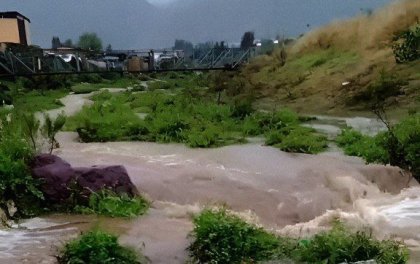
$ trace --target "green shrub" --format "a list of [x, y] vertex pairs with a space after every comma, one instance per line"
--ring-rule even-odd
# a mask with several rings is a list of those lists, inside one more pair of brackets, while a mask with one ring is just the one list
[[31, 78], [23, 78], [23, 79], [22, 83], [24, 88], [31, 90], [50, 90], [67, 89], [71, 87], [72, 83], [72, 77], [67, 75], [44, 75], [40, 76], [36, 76]]
[[89, 204], [87, 207], [83, 206], [76, 206], [75, 209], [76, 212], [87, 214], [95, 214], [108, 216], [113, 217], [134, 217], [142, 215], [146, 212], [149, 207], [149, 202], [140, 196], [135, 197], [131, 198], [126, 195], [119, 195], [105, 190], [100, 192], [91, 194], [89, 198]]
[[[245, 142], [244, 136], [255, 136], [264, 134], [269, 131], [277, 130], [283, 133], [282, 140], [271, 143], [274, 145], [282, 143], [281, 148], [287, 151], [292, 151], [310, 153], [317, 153], [326, 147], [326, 140], [322, 137], [315, 134], [313, 130], [299, 126], [300, 122], [299, 117], [296, 113], [286, 109], [271, 113], [254, 112], [251, 103], [247, 101], [238, 101], [232, 105], [227, 104], [219, 105], [214, 102], [208, 102], [207, 99], [196, 95], [194, 89], [184, 89], [179, 93], [173, 95], [163, 91], [155, 91], [144, 93], [134, 93], [128, 92], [115, 94], [105, 91], [95, 95], [91, 98], [95, 101], [94, 106], [86, 107], [70, 121], [72, 125], [67, 127], [77, 130], [82, 140], [86, 142], [95, 141], [137, 140], [167, 143], [174, 142], [187, 144], [191, 147], [216, 147], [231, 144]], [[133, 112], [149, 113], [144, 120], [140, 120]]]
[[118, 242], [118, 238], [115, 236], [98, 230], [94, 230], [84, 234], [78, 238], [67, 243], [64, 247], [61, 254], [58, 258], [58, 263], [63, 264], [79, 264], [83, 263], [96, 264], [138, 264], [146, 262], [141, 260], [140, 256], [133, 249], [121, 246]]
[[387, 164], [389, 160], [389, 156], [383, 145], [385, 135], [386, 134], [382, 133], [375, 137], [366, 136], [357, 131], [350, 129], [344, 129], [341, 133], [336, 139], [336, 142], [339, 147], [343, 148], [346, 155], [361, 157], [369, 163], [383, 163]]
[[327, 140], [325, 136], [316, 134], [314, 130], [310, 128], [298, 126], [289, 126], [277, 130], [273, 130], [266, 134], [266, 144], [274, 146], [286, 152], [303, 153], [315, 154], [322, 151], [328, 147]]
[[333, 264], [363, 261], [372, 259], [381, 264], [391, 263], [400, 264], [408, 263], [408, 251], [406, 247], [398, 242], [390, 240], [379, 241], [364, 232], [351, 233], [341, 223], [336, 222], [330, 231], [320, 233], [310, 238], [299, 240], [286, 237], [278, 237], [259, 228], [245, 222], [238, 217], [228, 212], [224, 209], [211, 210], [207, 209], [194, 218], [194, 228], [191, 234], [193, 240], [188, 249], [193, 260], [199, 263], [254, 263], [266, 261], [277, 261], [292, 260], [298, 263], [329, 263]]
[[168, 111], [163, 111], [153, 114], [149, 114], [146, 118], [146, 122], [150, 125], [151, 129], [151, 133], [153, 136], [153, 140], [157, 142], [169, 143], [170, 142], [185, 142], [186, 136], [185, 130], [189, 130], [190, 126], [183, 115], [179, 113], [175, 113]]
[[71, 88], [72, 91], [77, 94], [84, 94], [93, 92], [99, 90], [97, 89], [101, 89], [97, 86], [99, 85], [94, 85], [90, 83], [78, 83], [80, 84], [73, 85]]
[[16, 92], [13, 96], [13, 101], [15, 108], [22, 112], [27, 112], [31, 113], [40, 111], [44, 111], [58, 108], [64, 106], [59, 99], [67, 95], [69, 91], [63, 90], [48, 90], [46, 91], [33, 91], [25, 92], [27, 91]]
[[124, 77], [121, 74], [121, 73], [109, 71], [105, 71], [107, 72], [100, 73], [100, 77], [107, 80], [116, 80], [121, 79]]
[[95, 73], [90, 73], [92, 74], [81, 74], [77, 77], [77, 81], [79, 82], [90, 83], [99, 83], [103, 81], [103, 79], [99, 74]]
[[415, 114], [407, 118], [387, 131], [379, 134], [373, 137], [363, 135], [351, 129], [343, 130], [336, 140], [337, 144], [342, 147], [347, 155], [362, 157], [367, 163], [375, 163], [390, 164], [394, 166], [398, 166], [403, 169], [409, 171], [418, 180], [420, 180], [420, 114]]
[[401, 244], [397, 242], [389, 240], [383, 241], [379, 241], [374, 239], [370, 236], [362, 232], [352, 233], [345, 229], [342, 224], [336, 223], [331, 231], [320, 233], [309, 239], [301, 241], [298, 248], [294, 253], [294, 258], [300, 262], [309, 263], [348, 263], [375, 259], [380, 264], [386, 264], [390, 263], [397, 264], [403, 264], [408, 262], [408, 250]]
[[16, 113], [12, 113], [10, 121], [4, 115], [0, 120], [0, 207], [6, 210], [5, 204], [10, 200], [14, 202], [18, 210], [18, 216], [30, 216], [40, 212], [40, 204], [43, 198], [43, 196], [39, 189], [39, 183], [32, 177], [28, 168], [28, 164], [32, 160], [33, 154], [33, 150], [29, 142], [31, 141], [26, 136], [21, 121]]
[[222, 133], [216, 126], [210, 126], [212, 127], [207, 127], [202, 130], [192, 129], [194, 130], [189, 131], [187, 141], [189, 146], [195, 148], [206, 148], [214, 146], [216, 146], [220, 137]]
[[142, 132], [142, 133], [148, 130], [139, 128], [144, 127], [142, 122], [128, 106], [119, 102], [113, 98], [109, 99], [111, 100], [95, 102], [92, 106], [85, 106], [79, 113], [68, 119], [67, 128], [76, 130], [83, 142], [101, 142], [123, 140], [129, 140], [133, 137], [140, 138], [145, 135], [132, 135], [133, 131]]
[[259, 135], [275, 130], [279, 130], [290, 126], [294, 126], [300, 123], [298, 115], [292, 111], [288, 109], [283, 109], [276, 112], [271, 113], [261, 112], [257, 112], [245, 118], [244, 121], [243, 131], [245, 135], [255, 136]]
[[154, 91], [159, 89], [166, 90], [174, 88], [174, 87], [171, 83], [164, 81], [152, 81], [154, 82], [149, 82], [148, 85], [149, 90]]
[[10, 90], [8, 86], [7, 85], [0, 82], [0, 106], [4, 106], [2, 105], [5, 104], [11, 105], [13, 103], [13, 99], [10, 93]]
[[63, 114], [65, 113], [61, 113], [54, 119], [53, 119], [47, 114], [44, 115], [44, 123], [41, 130], [46, 139], [48, 140], [50, 153], [51, 155], [53, 150], [58, 143], [56, 139], [55, 138], [56, 134], [63, 128], [66, 122], [67, 117]]
[[398, 76], [392, 73], [382, 70], [380, 73], [379, 78], [371, 83], [366, 90], [362, 91], [357, 94], [351, 99], [355, 102], [367, 102], [373, 106], [378, 103], [382, 102], [391, 97], [400, 95], [402, 87], [408, 83], [402, 79]]
[[420, 58], [420, 24], [417, 24], [410, 29], [399, 34], [395, 36], [394, 41], [393, 49], [395, 57], [397, 63], [402, 63], [416, 60]]
[[396, 153], [401, 157], [396, 157], [400, 159], [400, 160], [395, 161], [395, 157], [394, 160], [393, 165], [400, 166], [405, 169], [409, 170], [415, 178], [419, 181], [420, 179], [420, 114], [417, 114], [410, 116], [398, 124], [393, 128], [393, 132], [398, 140], [398, 144], [400, 149], [400, 153]]
[[223, 209], [218, 210], [205, 210], [193, 220], [195, 226], [191, 235], [194, 240], [189, 246], [190, 256], [196, 261], [200, 263], [253, 263], [258, 261], [267, 260], [277, 251], [280, 245], [279, 241], [275, 236], [264, 231], [263, 229], [255, 227], [246, 223], [239, 218], [229, 213]]
[[252, 102], [247, 100], [248, 101], [241, 101], [235, 102], [233, 108], [231, 116], [234, 118], [236, 118], [242, 120], [251, 115], [254, 111], [252, 104]]

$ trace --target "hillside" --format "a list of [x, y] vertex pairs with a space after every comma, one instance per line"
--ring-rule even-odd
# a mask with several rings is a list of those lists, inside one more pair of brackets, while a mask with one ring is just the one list
[[395, 114], [407, 113], [407, 109], [418, 110], [420, 105], [420, 60], [402, 64], [397, 64], [393, 53], [392, 46], [394, 35], [412, 27], [420, 22], [420, 1], [412, 0], [396, 2], [370, 15], [363, 15], [344, 21], [338, 21], [310, 32], [286, 48], [287, 60], [285, 65], [281, 67], [280, 58], [280, 50], [276, 50], [271, 54], [258, 57], [242, 70], [241, 75], [245, 77], [251, 85], [252, 93], [256, 95], [260, 106], [270, 108], [274, 105], [286, 105], [298, 111], [306, 113], [333, 114], [345, 115], [349, 112], [361, 111], [365, 113], [369, 112], [368, 102], [357, 100], [362, 93], [379, 78], [381, 72], [404, 81], [405, 83], [398, 95], [391, 96], [387, 101], [390, 110]]

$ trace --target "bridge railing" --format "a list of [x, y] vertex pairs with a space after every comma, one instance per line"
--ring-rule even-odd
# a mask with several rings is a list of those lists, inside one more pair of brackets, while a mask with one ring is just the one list
[[[141, 68], [139, 72], [182, 70], [190, 71], [199, 70], [225, 69], [235, 69], [242, 64], [248, 62], [251, 57], [255, 54], [252, 49], [228, 48], [214, 48], [207, 50], [194, 51], [184, 55], [184, 51], [162, 50], [116, 50], [96, 54], [78, 49], [73, 49], [51, 50], [52, 49], [38, 50], [36, 52], [16, 53], [8, 51], [0, 52], [0, 76], [11, 75], [17, 76], [22, 75], [73, 73], [84, 73], [110, 71], [125, 72], [129, 71], [127, 60], [131, 57], [135, 56], [140, 58], [144, 63], [148, 64], [148, 68]], [[195, 54], [203, 54], [196, 57]]]

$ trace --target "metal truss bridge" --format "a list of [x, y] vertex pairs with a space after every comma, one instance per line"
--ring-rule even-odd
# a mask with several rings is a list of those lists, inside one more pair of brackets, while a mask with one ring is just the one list
[[143, 73], [177, 71], [199, 71], [222, 70], [236, 70], [243, 64], [248, 62], [255, 54], [254, 48], [247, 49], [235, 48], [225, 48], [195, 49], [187, 54], [181, 50], [114, 50], [101, 53], [94, 53], [77, 49], [60, 49], [52, 50], [20, 47], [18, 50], [8, 49], [0, 51], [0, 78], [24, 76], [51, 75], [80, 74], [102, 73], [106, 72], [127, 73]]

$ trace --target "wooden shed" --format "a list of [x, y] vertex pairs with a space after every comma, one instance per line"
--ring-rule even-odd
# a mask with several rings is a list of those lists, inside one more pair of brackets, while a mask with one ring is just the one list
[[30, 21], [27, 17], [17, 12], [14, 11], [10, 12], [0, 12], [0, 43], [11, 43], [25, 45], [31, 45], [30, 36]]

